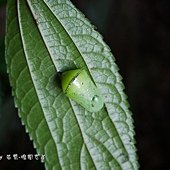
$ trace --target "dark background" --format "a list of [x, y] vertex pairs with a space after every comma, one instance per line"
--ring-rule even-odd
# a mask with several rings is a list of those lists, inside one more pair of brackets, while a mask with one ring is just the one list
[[[169, 60], [170, 54], [170, 42], [170, 1], [168, 0], [83, 0], [75, 1], [71, 0], [91, 21], [97, 28], [97, 29], [103, 36], [105, 41], [110, 47], [116, 58], [116, 62], [120, 68], [120, 72], [124, 79], [124, 83], [126, 87], [126, 92], [129, 98], [134, 120], [139, 161], [141, 168], [139, 169], [150, 170], [165, 170], [169, 164], [169, 151], [170, 113], [170, 64]], [[32, 143], [25, 131], [17, 114], [17, 111], [14, 107], [13, 99], [11, 96], [11, 91], [5, 65], [4, 54], [5, 11], [5, 1], [0, 0], [0, 5], [0, 155], [12, 154], [15, 153], [22, 154], [35, 153]], [[0, 169], [4, 170], [13, 169], [43, 169], [43, 165], [38, 161], [0, 161]]]

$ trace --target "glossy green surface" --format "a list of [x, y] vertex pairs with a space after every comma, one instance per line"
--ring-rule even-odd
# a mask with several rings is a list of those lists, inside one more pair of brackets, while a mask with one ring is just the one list
[[65, 72], [62, 75], [62, 87], [65, 94], [70, 98], [78, 103], [82, 106], [87, 110], [91, 112], [97, 112], [102, 109], [103, 105], [103, 100], [101, 95], [99, 92], [99, 91], [85, 70], [77, 69], [78, 70], [73, 70]]

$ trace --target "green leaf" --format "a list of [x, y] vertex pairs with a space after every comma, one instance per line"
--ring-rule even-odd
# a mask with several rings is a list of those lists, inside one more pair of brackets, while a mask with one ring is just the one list
[[[69, 0], [17, 0], [9, 1], [7, 7], [6, 61], [16, 106], [19, 111], [19, 115], [29, 134], [39, 154], [45, 154], [45, 165], [46, 169], [71, 169], [75, 170], [84, 169], [96, 169], [100, 170], [113, 169], [122, 169], [126, 170], [131, 169], [138, 169], [134, 144], [134, 134], [131, 115], [126, 97], [123, 91], [124, 87], [112, 54], [108, 46], [103, 42], [102, 37], [93, 27], [80, 11], [79, 12]], [[104, 99], [105, 107], [100, 111], [96, 113], [90, 113], [73, 101], [67, 98], [61, 90], [61, 86], [59, 73], [68, 70], [76, 68], [82, 68], [86, 69], [100, 91]]]

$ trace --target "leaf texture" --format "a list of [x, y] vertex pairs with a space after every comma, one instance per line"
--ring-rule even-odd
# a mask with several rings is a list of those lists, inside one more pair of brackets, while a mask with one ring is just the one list
[[[29, 134], [39, 154], [46, 154], [45, 165], [46, 169], [64, 169], [83, 170], [96, 169], [100, 170], [113, 169], [133, 170], [138, 169], [138, 164], [136, 158], [136, 150], [134, 146], [134, 136], [133, 123], [126, 96], [123, 91], [124, 87], [116, 64], [108, 46], [104, 42], [101, 36], [79, 10], [68, 0], [9, 0], [7, 7], [6, 61], [16, 106], [19, 110], [19, 115]], [[73, 101], [67, 98], [61, 90], [61, 86], [59, 73], [68, 70], [76, 68], [85, 68], [100, 91], [104, 99], [105, 107], [100, 111], [96, 113], [90, 113]]]

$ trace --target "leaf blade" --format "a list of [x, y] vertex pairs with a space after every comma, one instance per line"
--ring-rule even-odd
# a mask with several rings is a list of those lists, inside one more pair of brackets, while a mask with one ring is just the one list
[[[51, 152], [47, 149], [47, 160], [46, 169], [56, 168], [61, 169], [80, 169], [80, 167], [83, 169], [137, 169], [137, 164], [134, 145], [133, 130], [131, 115], [123, 90], [124, 88], [113, 57], [108, 46], [104, 43], [100, 34], [93, 30], [93, 26], [89, 22], [69, 1], [45, 1], [33, 0], [27, 1], [33, 15], [30, 14], [28, 7], [22, 0], [19, 0], [19, 14], [21, 35], [26, 59], [29, 67], [31, 76], [38, 98], [42, 110], [40, 115], [44, 117], [44, 121], [47, 125], [46, 131], [50, 134], [54, 145], [52, 148], [57, 148], [55, 158], [58, 158], [58, 165], [50, 155], [56, 151]], [[90, 113], [85, 110], [74, 102], [67, 99], [63, 94], [59, 85], [55, 84], [55, 80], [56, 72], [63, 71], [75, 68], [86, 68], [92, 78], [105, 98], [105, 107], [98, 113]], [[40, 137], [34, 138], [36, 142]], [[68, 142], [71, 138], [72, 143]], [[36, 49], [40, 49], [41, 53]], [[30, 121], [34, 125], [33, 120]], [[36, 22], [33, 21], [33, 16]], [[26, 123], [28, 120], [24, 120]]]
[[[8, 71], [10, 80], [10, 83], [13, 88], [13, 93], [15, 100], [15, 106], [18, 107], [19, 113], [19, 115], [22, 119], [22, 124], [25, 124], [26, 130], [29, 134], [30, 135], [30, 139], [34, 139], [34, 147], [36, 147], [39, 154], [43, 154], [46, 153], [46, 149], [44, 147], [44, 143], [50, 138], [52, 138], [47, 134], [43, 135], [44, 137], [45, 138], [40, 138], [41, 134], [42, 134], [41, 131], [48, 131], [47, 125], [46, 122], [42, 121], [42, 116], [44, 115], [38, 114], [42, 112], [39, 106], [40, 105], [35, 104], [37, 100], [36, 98], [34, 89], [32, 89], [33, 86], [31, 80], [26, 62], [24, 53], [22, 45], [20, 33], [17, 16], [17, 6], [16, 1], [8, 1], [7, 8], [7, 24], [6, 47], [6, 62], [8, 67]], [[28, 124], [30, 123], [26, 120], [32, 119], [33, 117], [34, 119], [35, 120], [30, 121], [34, 123]], [[46, 162], [46, 165], [49, 166], [48, 162]], [[18, 91], [18, 86], [21, 87]], [[25, 99], [28, 102], [24, 102]], [[50, 146], [50, 148], [54, 148], [52, 147]], [[41, 124], [38, 123], [41, 122]]]

